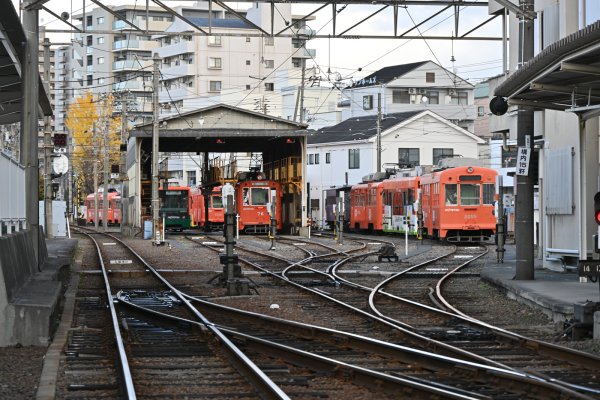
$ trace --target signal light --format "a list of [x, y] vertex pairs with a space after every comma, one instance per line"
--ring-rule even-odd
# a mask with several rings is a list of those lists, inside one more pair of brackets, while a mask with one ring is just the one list
[[55, 147], [66, 147], [67, 145], [67, 134], [55, 133], [53, 138], [53, 142]]
[[216, 144], [224, 144], [225, 142], [225, 140], [221, 139], [216, 139]]
[[293, 138], [287, 138], [286, 141], [287, 144], [292, 144], [296, 142], [297, 141]]
[[594, 217], [597, 224], [600, 225], [600, 192], [599, 192], [595, 194], [594, 199]]

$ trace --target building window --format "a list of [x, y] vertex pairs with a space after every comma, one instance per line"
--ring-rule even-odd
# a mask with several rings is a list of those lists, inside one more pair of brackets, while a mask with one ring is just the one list
[[220, 58], [209, 57], [208, 68], [211, 69], [221, 69], [222, 67], [222, 59]]
[[363, 109], [365, 110], [369, 110], [373, 109], [373, 96], [371, 95], [367, 95], [369, 96], [363, 96]]
[[92, 46], [93, 44], [93, 39], [92, 35], [88, 35], [86, 38], [86, 45], [88, 46]]
[[87, 85], [89, 86], [93, 85], [93, 75], [87, 75]]
[[274, 60], [265, 60], [265, 68], [269, 68], [270, 69], [274, 68]]
[[105, 84], [105, 78], [98, 78], [98, 84], [101, 85]]
[[195, 186], [196, 184], [196, 171], [187, 171], [187, 176], [188, 186]]
[[250, 37], [246, 37], [246, 42], [249, 43], [250, 43], [251, 39], [250, 41]]
[[485, 115], [485, 107], [483, 106], [478, 106], [477, 109], [477, 115], [480, 117]]
[[408, 90], [393, 90], [392, 93], [392, 103], [395, 103], [410, 104], [410, 96], [408, 92]]
[[419, 148], [398, 148], [398, 160], [399, 166], [407, 168], [416, 166], [420, 165], [420, 152]]
[[153, 16], [152, 19], [154, 21], [164, 21], [164, 17], [162, 16]]
[[93, 57], [92, 55], [88, 55], [87, 58], [87, 64], [88, 66], [93, 65]]
[[315, 156], [315, 164], [319, 164], [320, 162], [320, 154], [316, 153]]
[[312, 154], [309, 154], [308, 157], [308, 163], [309, 165], [313, 165], [314, 163], [314, 156], [316, 155]]
[[220, 92], [221, 90], [221, 81], [210, 81], [209, 91], [212, 92]]
[[268, 91], [274, 91], [274, 83], [265, 83], [265, 90]]
[[246, 60], [246, 65], [251, 65], [251, 61], [250, 60]]
[[348, 150], [349, 160], [349, 169], [359, 169], [360, 167], [360, 150], [358, 149], [350, 149]]
[[100, 17], [98, 17], [97, 20], [97, 24], [103, 24], [104, 22], [104, 17], [102, 16]]
[[91, 27], [93, 24], [93, 17], [91, 16], [86, 16], [86, 25], [87, 27]]
[[330, 164], [331, 160], [331, 153], [326, 153], [325, 156], [325, 160], [326, 164]]
[[100, 64], [104, 64], [105, 59], [103, 58], [105, 57], [98, 57], [97, 59], [97, 63]]
[[433, 151], [433, 165], [437, 165], [441, 159], [448, 158], [450, 158], [454, 156], [454, 150], [451, 148], [434, 148]]
[[301, 58], [292, 58], [292, 63], [293, 67], [299, 68], [300, 66], [301, 68]]
[[426, 82], [429, 83], [435, 83], [435, 73], [433, 72], [426, 72]]
[[264, 38], [264, 44], [267, 46], [274, 46], [274, 37], [268, 36]]
[[246, 86], [246, 90], [251, 90], [251, 85], [247, 84]]
[[428, 104], [439, 104], [439, 92], [437, 91], [428, 91], [427, 94], [428, 100]]
[[103, 37], [98, 37], [97, 40], [97, 44], [104, 44], [105, 42], [105, 38]]
[[211, 46], [222, 46], [222, 37], [220, 36], [209, 36], [208, 39], [208, 45]]
[[449, 93], [451, 97], [451, 101], [450, 104], [468, 105], [468, 93], [466, 92], [462, 92], [452, 91], [452, 89]]

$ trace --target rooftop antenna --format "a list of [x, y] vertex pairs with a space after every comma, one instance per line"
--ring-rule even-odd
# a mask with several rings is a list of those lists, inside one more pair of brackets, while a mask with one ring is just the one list
[[452, 71], [454, 75], [453, 79], [455, 86], [456, 84], [456, 78], [457, 70], [456, 72], [455, 62], [456, 60], [454, 56], [453, 43], [454, 36], [454, 32], [453, 30], [451, 37], [451, 56], [450, 60], [452, 64]]

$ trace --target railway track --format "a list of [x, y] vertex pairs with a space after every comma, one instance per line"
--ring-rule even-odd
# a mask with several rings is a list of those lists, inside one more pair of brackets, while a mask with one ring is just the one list
[[[364, 397], [397, 398], [398, 392], [420, 398], [486, 398], [479, 394], [460, 387], [448, 386], [405, 375], [398, 372], [408, 368], [407, 355], [403, 354], [398, 364], [388, 372], [370, 368], [380, 364], [365, 361], [369, 353], [364, 350], [343, 360], [327, 357], [349, 352], [340, 332], [334, 334], [335, 340], [318, 348], [324, 355], [311, 350], [312, 344], [302, 350], [300, 342], [307, 340], [287, 333], [287, 340], [296, 340], [295, 346], [282, 344], [282, 336], [272, 341], [273, 332], [265, 332], [264, 323], [256, 324], [255, 335], [242, 333], [239, 326], [227, 327], [212, 323], [197, 307], [189, 307], [190, 301], [197, 303], [198, 299], [190, 300], [163, 278], [148, 264], [112, 236], [94, 235], [102, 264], [114, 265], [111, 269], [103, 268], [104, 285], [107, 291], [106, 302], [114, 309], [112, 322], [114, 338], [123, 344], [119, 356], [122, 373], [112, 381], [115, 394], [125, 398], [175, 396], [203, 398], [288, 398], [290, 393], [303, 398], [320, 397], [342, 398], [352, 394]], [[96, 397], [98, 388], [91, 385], [78, 391], [82, 398]], [[497, 380], [505, 380], [511, 373], [484, 367]], [[228, 336], [244, 347], [245, 353], [233, 346], [223, 354], [223, 349], [229, 342]], [[248, 367], [256, 375], [264, 375], [258, 383], [255, 378], [248, 378]], [[244, 367], [240, 367], [240, 360], [249, 356], [254, 360]], [[220, 310], [212, 316], [219, 318], [224, 311]], [[355, 364], [361, 358], [366, 367]], [[240, 318], [236, 317], [227, 321], [231, 324]], [[124, 390], [122, 383], [131, 381]], [[479, 387], [489, 390], [486, 383]], [[109, 334], [106, 341], [112, 342]], [[453, 370], [446, 365], [447, 372]], [[516, 379], [529, 379], [520, 376]], [[463, 378], [465, 384], [470, 381]]]
[[[255, 268], [259, 268], [264, 274], [273, 277], [278, 277], [282, 280], [309, 291], [345, 307], [353, 312], [353, 316], [330, 320], [331, 316], [319, 316], [315, 319], [330, 323], [329, 326], [341, 326], [340, 330], [347, 330], [353, 332], [359, 332], [366, 335], [381, 335], [382, 340], [395, 341], [407, 345], [436, 350], [444, 354], [466, 358], [470, 360], [506, 368], [510, 368], [502, 363], [489, 359], [486, 354], [480, 355], [467, 351], [462, 350], [454, 345], [449, 345], [416, 332], [412, 328], [396, 321], [387, 325], [383, 323], [387, 332], [377, 332], [372, 316], [366, 315], [366, 294], [362, 293], [362, 300], [357, 301], [359, 288], [349, 285], [342, 285], [332, 276], [315, 268], [302, 266], [310, 259], [317, 258], [332, 258], [331, 248], [322, 254], [315, 250], [309, 250], [306, 243], [301, 244], [294, 238], [292, 245], [301, 248], [310, 255], [306, 259], [294, 262], [280, 257], [273, 257], [260, 250], [256, 251], [238, 245], [238, 250], [242, 253], [251, 253], [251, 263]], [[310, 299], [293, 293], [291, 303], [300, 304], [303, 309], [315, 312], [319, 307], [313, 302], [311, 309]], [[392, 338], [389, 334], [389, 326], [394, 327], [396, 335]], [[337, 254], [341, 257], [346, 257], [349, 251]], [[224, 300], [224, 303], [235, 305], [235, 301]], [[263, 258], [262, 264], [258, 265], [257, 261], [259, 257]], [[341, 262], [334, 262], [335, 266], [339, 266]], [[260, 289], [262, 291], [265, 285]]]

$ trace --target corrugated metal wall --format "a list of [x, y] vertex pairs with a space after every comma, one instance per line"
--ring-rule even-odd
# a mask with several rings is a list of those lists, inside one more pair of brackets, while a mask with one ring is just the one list
[[20, 226], [25, 227], [26, 208], [25, 189], [25, 168], [4, 154], [0, 153], [0, 235], [10, 233], [14, 230], [18, 230]]
[[545, 185], [545, 202], [546, 214], [551, 215], [570, 214], [574, 213], [573, 174], [574, 153], [572, 147], [558, 149], [549, 149], [545, 151]]

